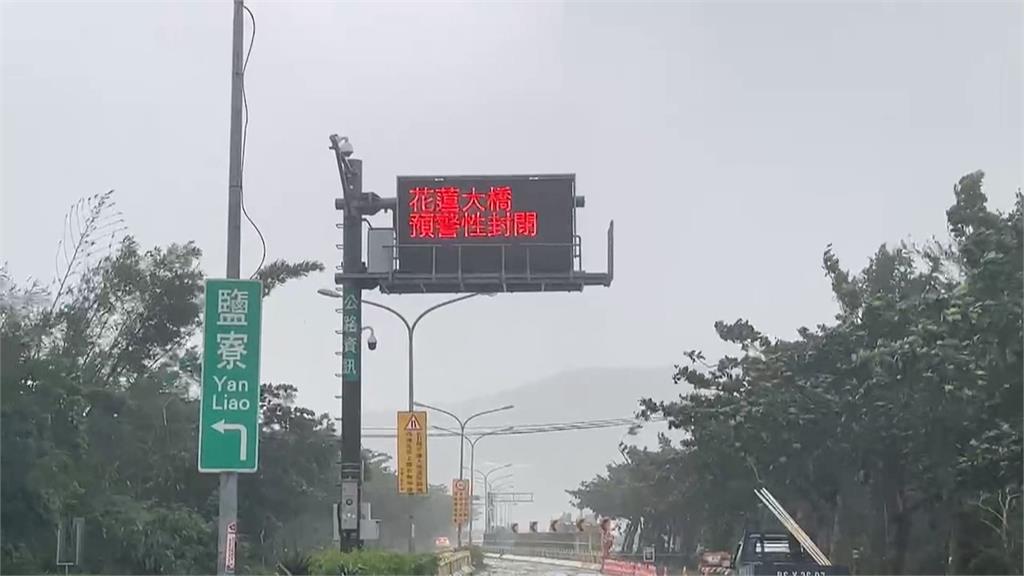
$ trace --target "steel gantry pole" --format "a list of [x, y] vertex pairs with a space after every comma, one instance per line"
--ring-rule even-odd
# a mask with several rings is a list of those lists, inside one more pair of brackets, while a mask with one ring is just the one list
[[[483, 411], [472, 414], [464, 420], [460, 419], [456, 414], [434, 406], [419, 402], [414, 402], [414, 406], [417, 406], [437, 411], [450, 416], [458, 422], [460, 429], [460, 446], [459, 465], [458, 472], [460, 481], [464, 479], [464, 457], [465, 429], [467, 424], [475, 418], [485, 415], [512, 409], [515, 406], [510, 404], [502, 407]], [[462, 547], [462, 525], [460, 522], [457, 527], [457, 546]]]
[[[360, 528], [360, 506], [363, 473], [361, 447], [361, 352], [360, 339], [362, 331], [361, 306], [363, 284], [360, 280], [352, 278], [342, 282], [342, 395], [340, 503], [338, 507], [340, 543], [341, 551], [351, 551], [361, 547]], [[362, 161], [351, 157], [353, 149], [347, 139], [332, 135], [330, 147], [335, 153], [343, 191], [343, 272], [350, 274], [358, 273], [362, 268], [362, 222], [363, 218]]]

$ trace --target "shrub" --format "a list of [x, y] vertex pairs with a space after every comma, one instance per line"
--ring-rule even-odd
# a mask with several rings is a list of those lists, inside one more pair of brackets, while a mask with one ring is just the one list
[[432, 576], [437, 573], [437, 557], [432, 554], [407, 554], [383, 551], [369, 550], [342, 553], [336, 550], [326, 550], [312, 555], [309, 574], [327, 576], [336, 576], [340, 574], [365, 576], [370, 575], [395, 575]]
[[277, 567], [284, 573], [293, 576], [307, 576], [311, 574], [313, 558], [310, 554], [300, 551], [294, 550], [286, 553], [280, 560]]

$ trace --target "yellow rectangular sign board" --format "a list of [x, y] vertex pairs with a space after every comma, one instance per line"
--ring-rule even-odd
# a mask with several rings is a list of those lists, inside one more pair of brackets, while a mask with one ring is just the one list
[[423, 411], [414, 411], [410, 412], [400, 411], [397, 418], [398, 492], [402, 494], [424, 494], [428, 493], [427, 468], [427, 413]]
[[452, 484], [453, 523], [459, 525], [467, 523], [469, 518], [470, 510], [469, 500], [470, 498], [470, 487], [468, 479], [453, 479]]

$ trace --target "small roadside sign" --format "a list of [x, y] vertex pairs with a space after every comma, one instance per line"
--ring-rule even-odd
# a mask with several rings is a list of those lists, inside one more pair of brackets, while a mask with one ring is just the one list
[[469, 518], [469, 485], [467, 480], [461, 479], [454, 479], [452, 482], [453, 524], [459, 525], [467, 523]]
[[398, 492], [402, 494], [424, 494], [428, 493], [427, 468], [427, 413], [423, 411], [400, 411], [397, 418], [398, 458]]
[[237, 525], [234, 521], [228, 524], [226, 538], [225, 568], [229, 573], [233, 573], [235, 569], [236, 561], [237, 535]]
[[259, 443], [261, 323], [263, 287], [261, 281], [230, 279], [207, 279], [205, 288], [204, 333], [203, 344], [198, 471], [208, 473], [231, 472], [256, 472], [258, 467]]
[[655, 561], [655, 548], [652, 546], [648, 546], [643, 548], [643, 562], [652, 563]]

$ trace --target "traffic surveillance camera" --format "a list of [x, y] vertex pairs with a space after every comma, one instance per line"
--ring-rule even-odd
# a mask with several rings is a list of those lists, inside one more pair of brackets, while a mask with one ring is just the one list
[[377, 347], [378, 342], [374, 335], [371, 334], [367, 340], [367, 344], [370, 351], [375, 350]]
[[336, 134], [332, 134], [329, 138], [332, 144], [331, 148], [336, 150], [345, 158], [350, 158], [354, 151], [353, 147], [347, 136], [342, 136], [340, 137]]
[[335, 136], [339, 152], [346, 158], [351, 157], [354, 152], [353, 146], [346, 135], [339, 138]]

